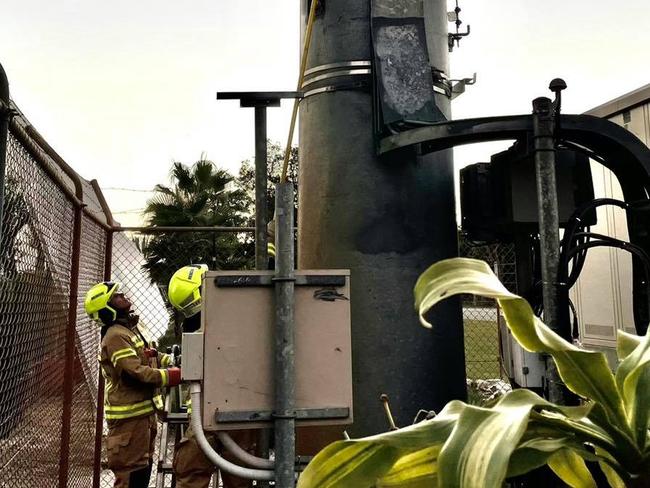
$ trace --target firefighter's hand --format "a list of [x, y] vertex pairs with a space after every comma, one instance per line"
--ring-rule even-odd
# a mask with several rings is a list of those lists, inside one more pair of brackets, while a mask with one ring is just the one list
[[148, 358], [157, 358], [158, 356], [158, 352], [156, 349], [152, 348], [145, 348], [144, 351], [145, 356]]
[[139, 315], [132, 313], [130, 313], [127, 318], [127, 322], [129, 326], [130, 327], [134, 327], [138, 324], [139, 320]]
[[171, 387], [179, 385], [181, 382], [181, 369], [176, 367], [172, 367], [167, 369], [168, 377], [168, 386]]

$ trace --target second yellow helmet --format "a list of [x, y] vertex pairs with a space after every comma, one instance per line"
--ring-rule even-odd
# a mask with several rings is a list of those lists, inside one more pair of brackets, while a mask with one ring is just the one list
[[208, 266], [203, 264], [182, 267], [174, 273], [170, 280], [168, 287], [168, 299], [172, 306], [187, 318], [191, 317], [200, 311], [201, 305], [201, 295], [200, 291], [202, 276], [208, 270]]

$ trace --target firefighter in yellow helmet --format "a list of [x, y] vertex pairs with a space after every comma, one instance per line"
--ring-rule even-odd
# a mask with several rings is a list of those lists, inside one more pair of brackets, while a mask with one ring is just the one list
[[[203, 274], [208, 270], [206, 265], [184, 266], [175, 272], [169, 283], [168, 290], [168, 297], [172, 306], [183, 315], [183, 332], [195, 332], [200, 328], [201, 316], [201, 282]], [[196, 441], [191, 425], [176, 448], [173, 465], [177, 488], [208, 488], [216, 467], [204, 454]], [[244, 449], [255, 451], [255, 431], [232, 431], [231, 435]], [[222, 472], [221, 476], [224, 488], [244, 488], [252, 486], [252, 482]], [[236, 462], [222, 447], [214, 434], [206, 433], [206, 437], [215, 449], [221, 452], [222, 456]], [[191, 415], [191, 405], [188, 405], [188, 411]]]
[[[115, 488], [145, 488], [149, 486], [156, 432], [155, 410], [162, 409], [162, 398], [156, 393], [159, 387], [179, 385], [181, 375], [179, 368], [164, 368], [172, 362], [168, 355], [158, 355], [157, 351], [151, 349], [137, 328], [139, 318], [131, 309], [131, 303], [125, 295], [119, 291], [120, 284], [116, 282], [103, 282], [95, 285], [87, 292], [84, 303], [87, 314], [101, 325], [101, 352], [99, 358], [101, 371], [105, 381], [105, 417], [109, 431], [106, 443], [108, 466], [115, 474]], [[154, 368], [149, 365], [152, 358], [157, 358], [163, 368]]]

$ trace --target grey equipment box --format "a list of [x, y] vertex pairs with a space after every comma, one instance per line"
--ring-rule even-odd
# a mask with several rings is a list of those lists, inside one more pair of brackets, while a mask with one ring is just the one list
[[[273, 423], [274, 395], [274, 354], [275, 296], [272, 271], [215, 271], [204, 274], [202, 319], [203, 345], [203, 425], [206, 430], [225, 430], [268, 427]], [[319, 270], [315, 271], [296, 271], [295, 296], [295, 318], [296, 422], [298, 426], [323, 425], [343, 425], [352, 423], [352, 383], [350, 309], [350, 286], [348, 270]]]

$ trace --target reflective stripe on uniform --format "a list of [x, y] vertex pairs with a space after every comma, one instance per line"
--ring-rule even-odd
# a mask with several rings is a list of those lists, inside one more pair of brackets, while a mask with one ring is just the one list
[[137, 336], [133, 336], [131, 339], [131, 341], [137, 349], [145, 346], [144, 341]]
[[162, 395], [158, 394], [153, 397], [152, 401], [156, 410], [162, 411], [164, 408], [164, 404]]
[[162, 380], [162, 385], [160, 386], [167, 386], [167, 385], [169, 382], [168, 374], [167, 370], [163, 369], [159, 369], [160, 372]]
[[267, 246], [267, 251], [269, 256], [271, 257], [275, 257], [276, 253], [275, 245], [273, 243], [269, 242]]
[[171, 365], [173, 360], [171, 355], [167, 354], [162, 354], [161, 365], [163, 367], [167, 367]]
[[118, 366], [117, 365], [117, 361], [120, 359], [128, 357], [135, 356], [137, 357], [137, 354], [131, 347], [127, 348], [121, 349], [113, 353], [111, 357], [111, 361], [114, 367]]
[[143, 415], [149, 413], [153, 413], [154, 409], [154, 405], [151, 400], [147, 400], [129, 405], [124, 405], [116, 406], [108, 404], [105, 405], [105, 418], [108, 420], [124, 419]]

